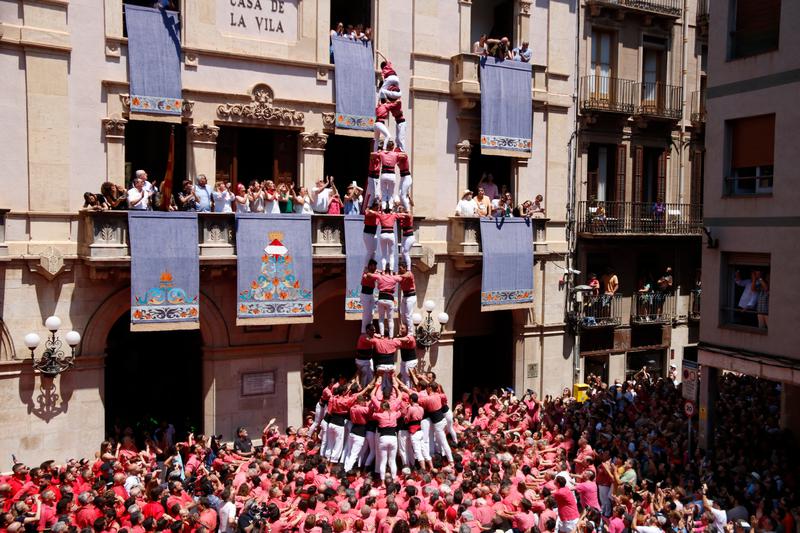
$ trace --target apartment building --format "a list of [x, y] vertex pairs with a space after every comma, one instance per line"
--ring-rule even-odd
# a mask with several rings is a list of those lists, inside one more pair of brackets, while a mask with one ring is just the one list
[[[699, 311], [699, 286], [705, 117], [703, 113], [707, 49], [707, 4], [701, 1], [665, 0], [622, 1], [586, 0], [581, 3], [577, 68], [579, 74], [575, 185], [575, 231], [576, 267], [572, 322], [578, 336], [583, 375], [594, 374], [609, 382], [627, 379], [645, 366], [658, 375], [667, 375], [670, 363], [679, 367], [683, 357], [696, 358]], [[607, 281], [616, 276], [618, 289], [606, 292]], [[600, 289], [589, 290], [592, 274], [596, 277]]]
[[798, 225], [798, 190], [791, 178], [800, 163], [796, 142], [799, 114], [795, 102], [800, 91], [800, 40], [792, 25], [800, 16], [798, 3], [777, 0], [714, 2], [710, 20], [709, 86], [707, 92], [706, 167], [704, 221], [709, 233], [704, 239], [702, 284], [703, 294], [699, 357], [702, 376], [700, 419], [700, 443], [711, 447], [716, 396], [716, 378], [721, 371], [733, 371], [775, 381], [782, 391], [781, 425], [797, 430], [800, 426], [797, 407], [800, 396], [800, 366], [797, 346], [800, 339], [796, 326], [800, 312], [794, 303], [797, 293], [790, 280], [797, 257]]
[[[131, 253], [127, 216], [120, 212], [79, 213], [85, 191], [96, 192], [106, 179], [127, 188], [137, 168], [159, 177], [166, 170], [170, 131], [175, 131], [175, 179], [205, 176], [244, 184], [253, 179], [289, 180], [308, 187], [323, 176], [334, 176], [339, 189], [366, 176], [372, 140], [336, 134], [336, 65], [331, 62], [329, 32], [337, 22], [373, 28], [373, 47], [392, 60], [400, 77], [407, 123], [418, 245], [412, 251], [419, 303], [429, 300], [450, 315], [439, 340], [424, 356], [448, 392], [456, 396], [477, 386], [510, 385], [552, 395], [575, 381], [571, 335], [565, 321], [565, 291], [561, 285], [567, 255], [568, 147], [575, 122], [573, 103], [577, 4], [568, 1], [488, 0], [387, 1], [383, 0], [173, 1], [179, 22], [181, 101], [179, 114], [161, 115], [137, 111], [131, 92], [130, 50], [124, 6], [153, 4], [131, 0], [0, 0], [0, 122], [6, 126], [0, 156], [4, 164], [0, 185], [0, 367], [0, 449], [27, 462], [89, 454], [115, 424], [146, 417], [170, 419], [175, 425], [229, 438], [239, 424], [257, 434], [272, 415], [283, 426], [301, 424], [317, 382], [350, 370], [359, 322], [344, 320], [345, 248], [342, 216], [312, 216], [314, 322], [236, 326], [236, 224], [233, 215], [198, 215], [200, 330], [136, 333], [130, 331]], [[534, 220], [534, 304], [532, 308], [485, 313], [480, 310], [482, 248], [477, 221], [452, 216], [464, 188], [475, 188], [485, 172], [520, 200], [543, 194], [547, 217]], [[482, 33], [531, 43], [533, 142], [530, 159], [481, 154], [479, 58], [469, 52]], [[52, 314], [61, 317], [61, 333], [73, 328], [82, 335], [73, 367], [52, 378], [32, 369], [31, 356], [41, 357], [42, 346], [30, 353], [24, 341], [28, 333], [50, 336], [42, 322]]]

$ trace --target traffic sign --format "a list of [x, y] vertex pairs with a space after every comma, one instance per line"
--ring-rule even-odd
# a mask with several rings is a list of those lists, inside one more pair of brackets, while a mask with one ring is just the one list
[[684, 399], [695, 402], [697, 399], [699, 376], [699, 365], [695, 361], [683, 360], [682, 365], [682, 395]]
[[684, 404], [684, 411], [686, 416], [690, 418], [694, 416], [695, 410], [695, 406], [694, 402], [690, 400], [686, 400]]

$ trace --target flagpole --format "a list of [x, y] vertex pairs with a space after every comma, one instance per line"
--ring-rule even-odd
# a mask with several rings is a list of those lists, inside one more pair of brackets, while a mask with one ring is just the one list
[[165, 172], [161, 190], [162, 194], [161, 201], [159, 207], [161, 211], [169, 211], [173, 189], [174, 160], [175, 136], [175, 125], [171, 126], [167, 166]]

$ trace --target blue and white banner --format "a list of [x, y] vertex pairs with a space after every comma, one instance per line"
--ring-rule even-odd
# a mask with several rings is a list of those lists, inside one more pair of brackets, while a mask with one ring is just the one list
[[199, 274], [198, 225], [196, 213], [142, 211], [128, 211], [128, 217], [131, 258], [131, 331], [155, 331], [199, 328]]
[[125, 4], [125, 20], [128, 37], [128, 64], [130, 87], [130, 112], [137, 112], [176, 115], [181, 116], [183, 103], [182, 97], [180, 25], [179, 16], [176, 12]]
[[337, 134], [372, 137], [375, 123], [376, 91], [373, 53], [371, 42], [356, 41], [343, 37], [332, 37], [332, 50], [335, 67], [334, 80], [336, 103], [335, 128]]
[[481, 109], [481, 154], [507, 156], [519, 158], [530, 158], [532, 149], [532, 72], [530, 63], [508, 60], [498, 60], [492, 57], [482, 57], [480, 65]]
[[237, 276], [237, 325], [252, 325], [298, 323], [313, 323], [313, 271], [310, 215], [298, 214], [266, 214], [250, 213], [236, 215]]
[[481, 311], [489, 311], [532, 307], [534, 290], [533, 279], [533, 266], [534, 262], [532, 221], [527, 218], [481, 218], [481, 235], [483, 266], [482, 270]]
[[[361, 291], [361, 278], [368, 259], [366, 256], [367, 252], [364, 241], [364, 215], [349, 215], [344, 218], [346, 263], [345, 318], [349, 320], [361, 320], [363, 310], [360, 297]], [[371, 234], [371, 238], [376, 238], [375, 234]]]

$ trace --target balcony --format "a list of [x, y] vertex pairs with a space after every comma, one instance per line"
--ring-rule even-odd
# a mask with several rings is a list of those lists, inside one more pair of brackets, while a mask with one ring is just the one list
[[691, 99], [691, 122], [696, 125], [702, 125], [706, 120], [706, 93], [704, 89], [700, 91], [693, 91]]
[[578, 233], [587, 236], [663, 235], [685, 236], [702, 234], [702, 205], [670, 203], [665, 204], [630, 202], [614, 202], [580, 201], [578, 208]]
[[682, 116], [682, 87], [670, 85], [660, 82], [642, 82], [638, 84], [640, 88], [639, 95], [639, 103], [637, 107], [636, 114], [643, 117], [658, 118], [673, 120], [680, 120]]
[[622, 294], [606, 295], [597, 295], [583, 294], [579, 293], [580, 297], [576, 304], [577, 308], [576, 315], [578, 326], [582, 329], [592, 329], [608, 327], [616, 327], [622, 325], [623, 321], [623, 303]]
[[580, 103], [582, 110], [629, 114], [633, 114], [636, 108], [638, 91], [636, 82], [631, 80], [592, 75], [582, 77], [580, 87], [581, 98]]
[[676, 315], [676, 298], [675, 294], [651, 291], [646, 293], [639, 293], [635, 294], [631, 301], [631, 324], [641, 325], [654, 324], [663, 324], [670, 323]]
[[682, 0], [586, 0], [592, 16], [598, 16], [603, 8], [634, 12], [649, 16], [663, 16], [671, 18], [677, 18], [681, 17], [683, 4]]
[[660, 82], [636, 82], [632, 80], [601, 76], [590, 75], [581, 77], [580, 90], [580, 107], [583, 112], [602, 112], [635, 115], [645, 118], [652, 118], [672, 120], [680, 120], [682, 113], [682, 88]]
[[[128, 263], [130, 259], [127, 212], [123, 211], [86, 212], [81, 215], [78, 255], [88, 263], [98, 266], [111, 266]], [[198, 237], [199, 255], [201, 264], [235, 264], [236, 256], [235, 215], [220, 213], [198, 213]], [[312, 215], [312, 246], [315, 262], [337, 262], [344, 260], [344, 217], [340, 215], [321, 215]], [[419, 258], [422, 253], [422, 248], [417, 241], [412, 250], [412, 258]]]
[[456, 99], [461, 101], [480, 100], [479, 64], [480, 56], [473, 54], [463, 53], [455, 55], [451, 59], [452, 69], [453, 75], [450, 84], [450, 93]]
[[702, 291], [701, 289], [694, 289], [690, 292], [689, 299], [689, 304], [687, 316], [688, 320], [696, 321], [700, 320], [701, 299]]
[[[447, 238], [447, 253], [466, 259], [476, 259], [481, 257], [482, 249], [480, 223], [480, 217], [460, 217], [454, 216], [449, 218], [449, 224]], [[534, 253], [547, 253], [546, 232], [546, 225], [549, 220], [548, 218], [530, 218], [533, 224], [534, 242]]]
[[5, 241], [6, 216], [10, 209], [4, 209], [0, 208], [0, 261], [8, 260], [8, 247]]

